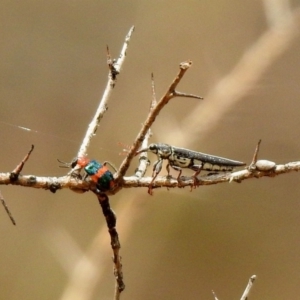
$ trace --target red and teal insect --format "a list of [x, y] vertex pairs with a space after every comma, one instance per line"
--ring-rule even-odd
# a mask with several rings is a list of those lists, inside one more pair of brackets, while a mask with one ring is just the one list
[[116, 169], [109, 162], [105, 162], [102, 164], [99, 162], [95, 160], [91, 160], [85, 157], [80, 157], [78, 158], [72, 162], [71, 167], [74, 168], [78, 166], [81, 170], [83, 167], [86, 174], [83, 179], [87, 179], [86, 178], [88, 175], [91, 179], [96, 185], [96, 186], [100, 191], [105, 192], [113, 189], [115, 185], [115, 183], [113, 175], [109, 169], [105, 166], [108, 164], [113, 168]]
[[108, 162], [101, 163], [95, 160], [91, 160], [85, 157], [79, 157], [75, 159], [70, 163], [66, 163], [61, 161], [58, 161], [64, 164], [60, 167], [70, 167], [73, 169], [73, 173], [78, 170], [84, 169], [85, 173], [82, 179], [85, 180], [89, 175], [91, 181], [95, 183], [97, 188], [102, 192], [111, 191], [115, 186], [115, 182], [112, 172], [105, 166], [108, 164], [116, 171], [114, 166]]

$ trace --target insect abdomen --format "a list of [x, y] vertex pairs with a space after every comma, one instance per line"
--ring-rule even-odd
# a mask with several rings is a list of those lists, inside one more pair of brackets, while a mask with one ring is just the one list
[[218, 165], [214, 165], [210, 163], [203, 163], [202, 169], [208, 171], [232, 171], [234, 168], [234, 166]]

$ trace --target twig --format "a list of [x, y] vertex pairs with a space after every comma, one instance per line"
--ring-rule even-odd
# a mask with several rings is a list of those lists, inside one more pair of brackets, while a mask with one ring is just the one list
[[[135, 176], [138, 178], [140, 178], [144, 176], [148, 166], [149, 166], [150, 163], [148, 157], [148, 153], [146, 152], [144, 152], [140, 154], [139, 161], [139, 165], [135, 172]], [[151, 77], [152, 99], [150, 105], [150, 112], [152, 111], [157, 104], [155, 89], [155, 87], [154, 76], [152, 72]], [[143, 148], [147, 148], [148, 146], [148, 141], [151, 136], [151, 130], [150, 127], [146, 134], [145, 138], [142, 143], [141, 146]]]
[[125, 288], [123, 280], [122, 266], [121, 262], [121, 258], [119, 254], [119, 251], [121, 247], [116, 229], [116, 216], [112, 209], [110, 208], [108, 196], [103, 193], [95, 193], [97, 196], [107, 223], [108, 230], [111, 237], [111, 244], [113, 251], [114, 273], [116, 281], [115, 288], [115, 299], [119, 299], [121, 293]]
[[122, 49], [120, 53], [120, 55], [116, 62], [115, 61], [114, 66], [117, 72], [120, 73], [121, 69], [127, 54], [127, 51], [128, 45], [130, 41], [131, 36], [135, 28], [136, 27], [132, 26], [129, 31], [126, 37], [125, 36], [125, 41]]
[[[182, 93], [174, 91], [183, 77], [186, 71], [191, 67], [192, 63], [191, 61], [187, 61], [180, 64], [179, 73], [175, 78], [165, 94], [160, 100], [157, 104], [150, 112], [145, 122], [135, 140], [129, 152], [126, 157], [121, 164], [119, 169], [115, 177], [117, 182], [120, 182], [125, 174], [129, 166], [131, 161], [135, 155], [136, 152], [141, 145], [148, 131], [152, 125], [161, 110], [169, 101], [171, 99], [179, 94], [182, 95]], [[202, 99], [202, 97], [188, 94], [186, 94], [185, 97], [191, 97], [199, 99]]]
[[190, 98], [199, 99], [203, 100], [204, 98], [197, 95], [185, 93], [177, 91], [174, 91], [173, 96], [174, 97], [183, 97]]
[[17, 180], [19, 175], [23, 168], [25, 163], [29, 158], [30, 155], [34, 148], [34, 145], [32, 145], [31, 148], [27, 154], [23, 159], [11, 173], [10, 175], [10, 179], [13, 181]]
[[258, 156], [258, 154], [261, 142], [261, 139], [260, 139], [257, 144], [254, 154], [251, 164], [256, 164]]
[[[109, 98], [116, 83], [116, 77], [120, 72], [126, 56], [126, 52], [134, 27], [131, 27], [125, 39], [125, 41], [119, 57], [116, 61], [111, 58], [108, 46], [107, 47], [107, 62], [109, 69], [108, 81], [101, 100], [100, 101], [99, 105], [94, 117], [89, 125], [85, 136], [79, 150], [77, 157], [81, 157], [86, 156], [87, 150], [88, 147], [92, 138], [95, 134], [102, 118], [107, 109], [107, 105]], [[96, 193], [104, 214], [106, 218], [107, 224], [111, 238], [111, 243], [114, 254], [113, 262], [114, 260], [114, 272], [116, 280], [115, 299], [119, 299], [120, 293], [124, 290], [125, 286], [123, 282], [122, 267], [119, 254], [120, 245], [117, 232], [115, 228], [116, 222], [116, 218], [114, 213], [110, 207], [107, 195]], [[62, 186], [58, 179], [55, 179], [49, 186], [50, 190], [54, 192]], [[73, 174], [74, 170], [70, 170], [69, 175]], [[31, 178], [31, 182], [35, 182], [35, 178]], [[70, 182], [73, 179], [68, 175]], [[77, 172], [80, 172], [79, 168]]]
[[10, 219], [14, 226], [15, 224], [16, 226], [16, 223], [7, 205], [6, 204], [4, 199], [1, 193], [1, 190], [0, 192], [0, 199], [2, 204], [8, 215]]
[[[88, 127], [87, 131], [84, 138], [79, 150], [77, 156], [78, 157], [86, 156], [87, 150], [88, 147], [92, 138], [95, 134], [99, 125], [100, 121], [105, 113], [107, 109], [107, 105], [108, 101], [116, 82], [116, 75], [120, 73], [123, 64], [126, 56], [126, 52], [132, 34], [134, 30], [134, 25], [129, 31], [125, 39], [125, 41], [119, 57], [116, 62], [109, 61], [108, 59], [108, 63], [110, 70], [108, 77], [108, 81], [101, 100], [100, 101], [98, 108], [91, 122]], [[110, 56], [109, 54], [108, 52], [108, 56]]]
[[253, 157], [252, 161], [249, 166], [248, 169], [250, 170], [254, 170], [256, 169], [256, 165], [258, 157], [259, 147], [260, 149], [261, 140], [259, 140], [256, 147]]
[[[136, 170], [135, 171], [135, 177], [137, 178], [141, 178], [145, 175], [147, 168], [150, 164], [150, 161], [149, 161], [147, 152], [142, 152], [139, 158], [139, 164]], [[142, 143], [142, 147], [147, 147], [148, 145], [149, 138], [151, 137], [151, 131], [150, 128], [146, 134], [145, 138]]]
[[[282, 165], [277, 165], [273, 168], [265, 171], [258, 168], [257, 167], [254, 171], [250, 171], [247, 169], [230, 173], [222, 173], [215, 175], [207, 175], [198, 177], [198, 180], [195, 184], [195, 186], [212, 185], [221, 183], [230, 182], [234, 181], [239, 183], [244, 180], [252, 178], [269, 177], [274, 177], [281, 174], [285, 174], [294, 171], [298, 172], [300, 169], [300, 161], [296, 162], [292, 162]], [[138, 179], [134, 176], [129, 177], [124, 177], [123, 186], [124, 188], [135, 187], [146, 187], [148, 188], [152, 181], [152, 177], [146, 177]], [[152, 189], [160, 187], [174, 188], [178, 187], [178, 181], [174, 178], [170, 178], [166, 176], [158, 176], [152, 185]], [[180, 179], [180, 187], [194, 186], [194, 178], [182, 176]]]
[[119, 72], [115, 67], [115, 60], [111, 58], [109, 50], [109, 48], [107, 45], [107, 63], [110, 71], [109, 76], [110, 80], [111, 78], [111, 83], [110, 83], [112, 87], [114, 87], [116, 82], [117, 74], [118, 76]]
[[214, 291], [212, 289], [212, 293], [214, 297], [214, 300], [218, 300], [218, 299]]
[[[247, 169], [230, 173], [222, 173], [215, 175], [207, 175], [198, 177], [198, 180], [194, 186], [210, 185], [233, 181], [238, 182], [252, 178], [269, 177], [274, 177], [283, 174], [285, 174], [296, 171], [296, 172], [300, 171], [300, 161], [293, 162], [289, 162], [285, 164], [280, 164], [276, 165], [275, 163], [269, 161], [259, 160], [256, 164], [256, 168], [253, 172]], [[32, 175], [19, 175], [17, 181], [11, 181], [10, 177], [10, 173], [0, 173], [0, 185], [3, 184], [7, 185], [11, 184], [26, 187], [38, 188], [47, 190], [68, 188], [81, 193], [89, 190], [91, 186], [89, 182], [80, 180], [76, 178], [70, 178], [70, 176], [54, 177], [40, 177]], [[130, 177], [124, 177], [121, 185], [123, 188], [138, 187], [148, 187], [152, 180], [152, 177], [137, 178], [135, 175]], [[153, 188], [163, 187], [172, 188], [178, 187], [178, 183], [177, 179], [164, 176], [158, 176], [153, 184]], [[195, 183], [193, 177], [188, 177], [182, 176], [180, 179], [180, 187], [191, 186]], [[262, 170], [257, 166], [261, 162], [267, 162], [275, 164], [274, 167]], [[117, 191], [107, 192], [107, 194], [115, 194]]]
[[251, 289], [256, 278], [256, 275], [254, 275], [250, 277], [249, 281], [245, 290], [241, 298], [241, 300], [247, 300]]
[[152, 72], [151, 76], [151, 80], [152, 96], [152, 100], [150, 106], [150, 111], [152, 111], [157, 104], [157, 102], [155, 88], [154, 74]]
[[274, 162], [267, 160], [258, 160], [258, 154], [261, 142], [261, 140], [259, 140], [255, 150], [253, 158], [251, 163], [250, 164], [247, 169], [251, 172], [257, 171], [272, 172], [273, 172], [276, 166], [275, 162]]

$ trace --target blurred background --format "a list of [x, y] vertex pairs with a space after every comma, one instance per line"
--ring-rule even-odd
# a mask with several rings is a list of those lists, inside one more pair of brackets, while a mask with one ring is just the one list
[[[109, 108], [89, 149], [89, 157], [102, 161], [108, 160], [118, 166], [123, 158], [117, 142], [132, 143], [148, 113], [151, 96], [151, 72], [154, 73], [157, 98], [161, 97], [177, 73], [179, 63], [191, 59], [193, 64], [178, 87], [180, 91], [202, 95], [206, 100], [176, 98], [171, 100], [155, 121], [151, 142], [162, 142], [250, 163], [257, 141], [262, 138], [260, 158], [282, 163], [300, 160], [299, 121], [300, 40], [298, 34], [300, 27], [300, 1], [236, 1], [215, 0], [207, 1], [30, 1], [19, 1], [1, 1], [0, 88], [0, 127], [1, 149], [0, 172], [11, 172], [34, 143], [35, 149], [22, 172], [39, 176], [63, 176], [67, 170], [58, 168], [57, 158], [68, 162], [75, 156], [107, 82], [106, 44], [114, 57], [118, 56], [127, 33], [132, 25], [137, 26], [129, 46], [126, 60], [109, 103]], [[124, 189], [109, 200], [118, 217], [117, 228], [122, 246], [121, 251], [126, 288], [120, 299], [213, 299], [212, 289], [220, 300], [240, 298], [251, 275], [256, 274], [257, 280], [251, 294], [250, 299], [296, 299], [300, 293], [299, 277], [300, 267], [300, 201], [299, 174], [292, 173], [274, 178], [251, 179], [244, 182], [201, 187], [191, 192], [187, 189], [157, 189], [151, 198], [145, 188]], [[16, 186], [0, 186], [1, 191], [18, 225], [13, 227], [4, 209], [0, 208], [0, 299], [46, 299], [77, 300], [112, 299], [114, 287], [110, 242], [101, 208], [92, 193], [78, 194], [66, 189], [53, 194], [48, 191]], [[127, 174], [132, 175], [138, 163], [136, 158]], [[151, 164], [157, 158], [150, 154]], [[19, 126], [26, 127], [32, 131], [22, 130]], [[187, 169], [183, 175], [191, 175]], [[164, 167], [161, 175], [167, 174]]]

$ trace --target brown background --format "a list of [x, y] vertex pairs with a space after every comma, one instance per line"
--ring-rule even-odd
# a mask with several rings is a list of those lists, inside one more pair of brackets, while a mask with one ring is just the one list
[[[214, 106], [209, 106], [211, 92], [220, 80], [233, 69], [243, 56], [268, 29], [264, 5], [261, 1], [80, 1], [1, 1], [0, 86], [0, 128], [1, 150], [0, 170], [5, 173], [12, 170], [33, 143], [36, 148], [22, 173], [43, 176], [62, 176], [66, 170], [58, 168], [57, 158], [69, 161], [76, 155], [81, 140], [94, 112], [107, 81], [105, 49], [108, 43], [114, 56], [118, 55], [127, 32], [132, 25], [137, 26], [128, 50], [128, 56], [109, 104], [109, 108], [89, 149], [89, 156], [101, 160], [108, 160], [119, 166], [121, 161], [119, 142], [132, 143], [147, 114], [151, 97], [150, 74], [154, 72], [158, 98], [162, 95], [177, 72], [179, 63], [190, 58], [194, 63], [180, 84], [180, 90], [205, 96], [205, 101], [178, 98], [171, 101], [159, 116], [153, 128], [152, 142], [164, 142], [250, 163], [257, 140], [263, 139], [260, 156], [280, 163], [300, 160], [299, 123], [300, 40], [295, 37], [285, 51], [273, 61], [238, 100], [219, 115], [222, 99]], [[211, 289], [215, 291], [219, 299], [239, 299], [250, 276], [256, 273], [258, 277], [250, 299], [294, 299], [299, 297], [300, 249], [300, 201], [299, 174], [294, 173], [278, 177], [198, 188], [191, 193], [187, 189], [157, 190], [151, 198], [144, 189], [124, 189], [110, 200], [117, 214], [126, 289], [121, 299], [212, 299]], [[100, 208], [92, 193], [80, 195], [65, 190], [52, 194], [48, 191], [1, 185], [1, 190], [17, 222], [17, 227], [12, 226], [4, 210], [0, 208], [0, 299], [112, 299], [114, 283], [109, 242]], [[198, 122], [188, 133], [191, 112], [204, 108]], [[23, 126], [39, 132], [27, 132], [16, 127]], [[128, 175], [132, 174], [139, 161], [135, 160]], [[299, 3], [293, 1], [290, 8], [296, 8]], [[217, 115], [219, 120], [210, 123]], [[151, 154], [152, 164], [156, 158]]]

